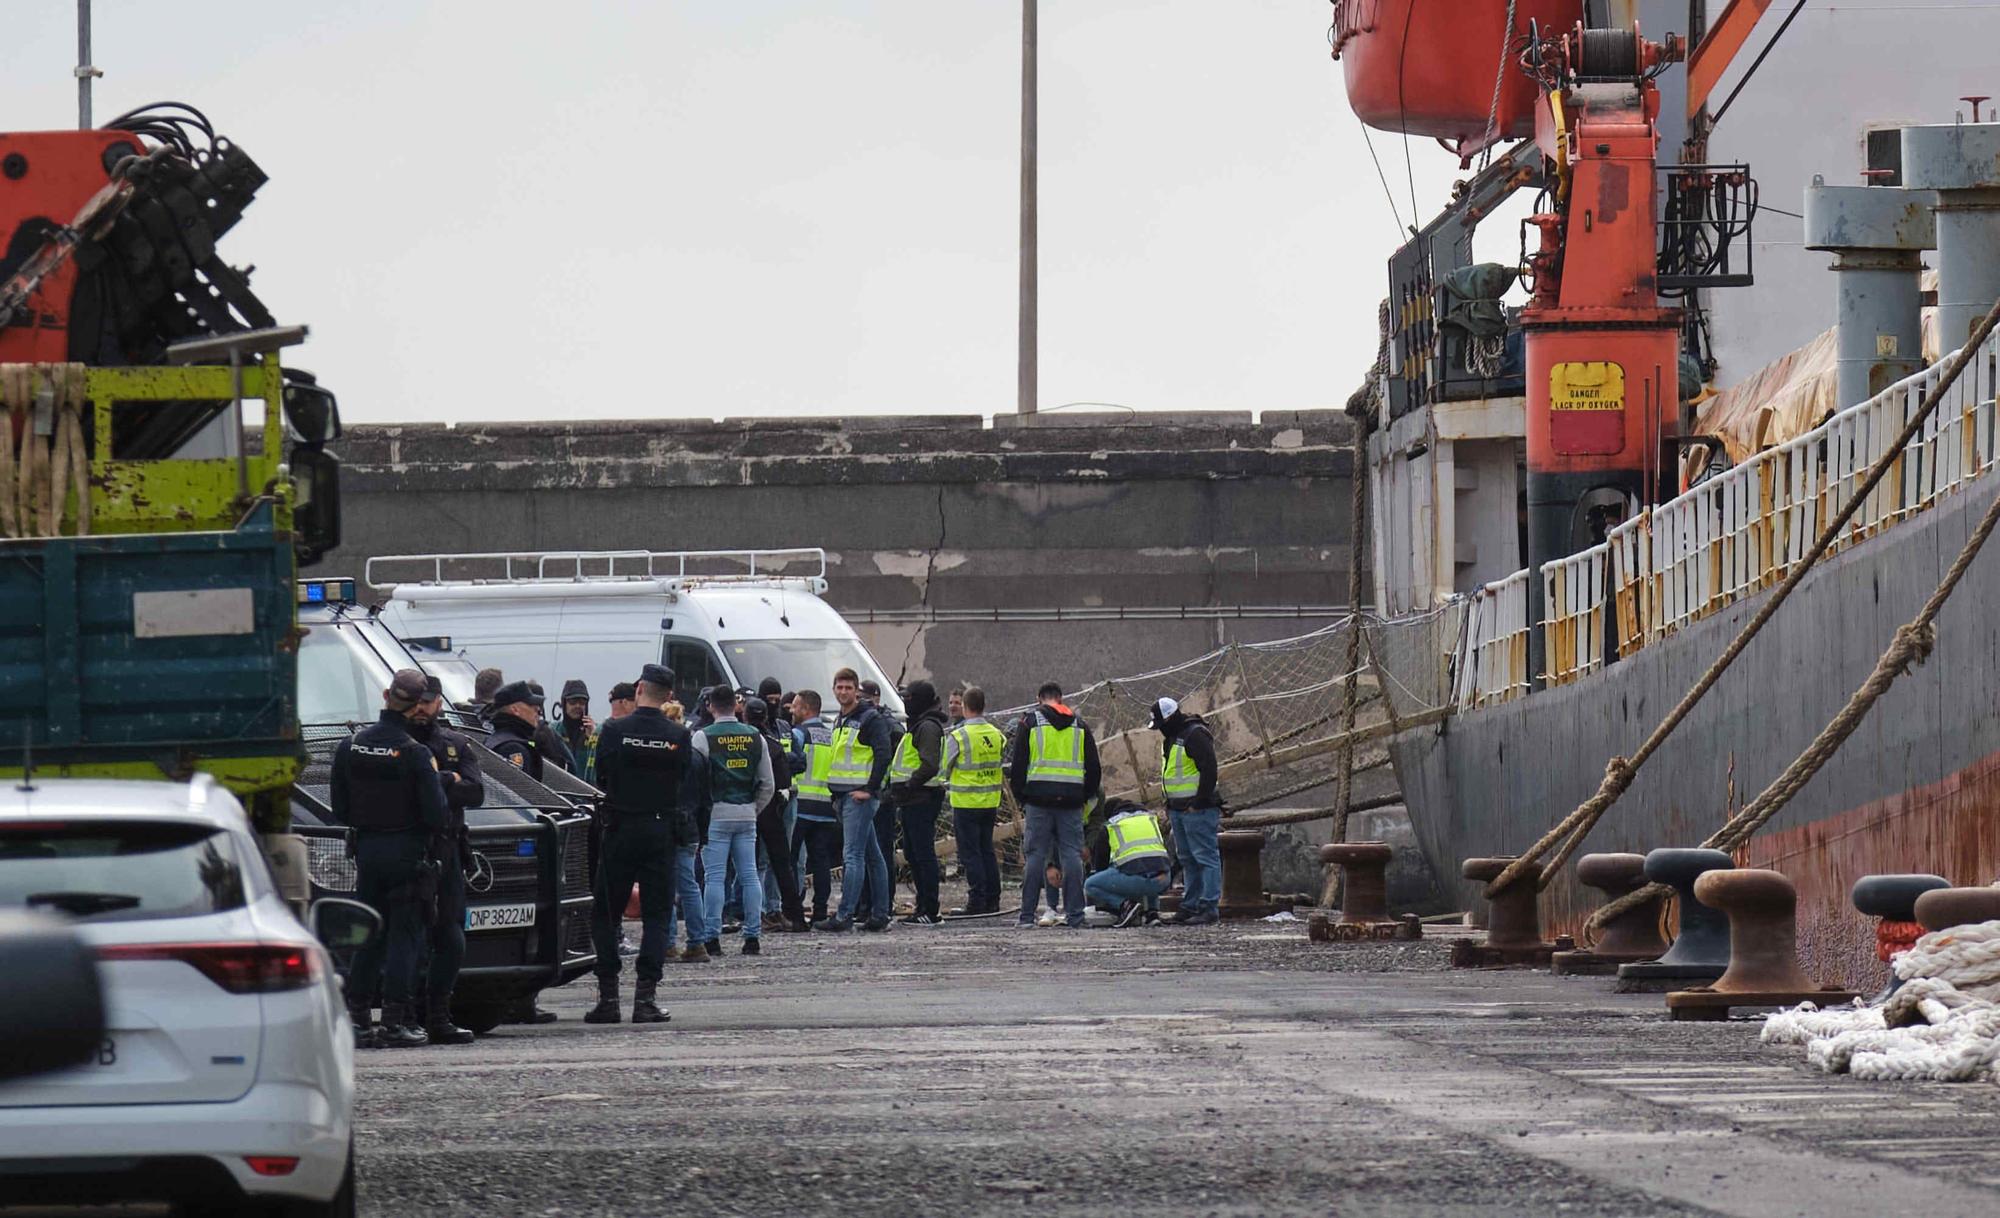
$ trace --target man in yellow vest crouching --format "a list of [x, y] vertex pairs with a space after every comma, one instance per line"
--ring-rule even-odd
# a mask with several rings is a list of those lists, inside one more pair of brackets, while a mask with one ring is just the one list
[[1116, 926], [1125, 927], [1158, 921], [1158, 898], [1170, 885], [1171, 859], [1159, 821], [1151, 811], [1119, 798], [1106, 803], [1110, 865], [1085, 879], [1085, 893], [1096, 908], [1116, 911]]

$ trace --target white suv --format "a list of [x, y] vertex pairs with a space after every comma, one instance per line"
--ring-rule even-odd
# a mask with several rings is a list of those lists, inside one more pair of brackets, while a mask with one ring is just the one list
[[191, 782], [43, 779], [0, 785], [0, 908], [26, 906], [68, 918], [97, 953], [106, 1006], [106, 1034], [93, 1065], [0, 1085], [0, 1202], [93, 1203], [134, 1200], [196, 1202], [206, 1212], [240, 1208], [294, 1215], [354, 1214], [352, 1150], [353, 1034], [330, 957], [278, 896], [242, 808], [231, 794], [204, 775]]

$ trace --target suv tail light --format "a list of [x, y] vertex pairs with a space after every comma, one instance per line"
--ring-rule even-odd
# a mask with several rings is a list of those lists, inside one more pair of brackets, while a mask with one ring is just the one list
[[179, 961], [189, 964], [226, 991], [237, 994], [276, 992], [299, 989], [312, 984], [321, 974], [318, 953], [307, 947], [250, 943], [116, 944], [98, 949], [98, 959], [105, 961]]

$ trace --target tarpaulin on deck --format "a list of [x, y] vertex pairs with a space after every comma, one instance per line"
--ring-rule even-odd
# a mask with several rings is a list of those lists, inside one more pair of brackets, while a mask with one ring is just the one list
[[1835, 331], [1828, 330], [1798, 349], [1779, 357], [1743, 381], [1724, 390], [1698, 404], [1695, 433], [1720, 437], [1731, 465], [1742, 462], [1757, 452], [1782, 443], [1814, 428], [1837, 408], [1838, 389]]

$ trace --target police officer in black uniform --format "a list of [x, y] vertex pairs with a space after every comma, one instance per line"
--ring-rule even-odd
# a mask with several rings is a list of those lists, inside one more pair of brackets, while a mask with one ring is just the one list
[[[488, 720], [492, 733], [486, 742], [488, 748], [539, 782], [544, 778], [545, 755], [540, 735], [545, 726], [542, 716], [542, 700], [534, 683], [522, 681], [501, 686], [494, 694], [488, 709]], [[538, 1008], [534, 994], [529, 994], [509, 1004], [502, 1022], [517, 1024], [544, 1024], [557, 1020], [556, 1013]]]
[[427, 693], [410, 717], [410, 734], [431, 751], [443, 784], [451, 822], [446, 832], [433, 840], [432, 858], [440, 867], [436, 917], [431, 927], [425, 996], [425, 1030], [432, 1044], [469, 1044], [475, 1039], [473, 1031], [454, 1025], [450, 1017], [450, 999], [465, 952], [465, 869], [470, 857], [464, 810], [484, 804], [484, 787], [480, 769], [467, 738], [440, 720], [444, 708], [439, 678], [426, 675]]
[[487, 711], [492, 733], [487, 743], [490, 749], [522, 770], [531, 778], [540, 781], [543, 776], [543, 757], [536, 741], [537, 729], [541, 723], [540, 711], [527, 682], [516, 682], [499, 687]]
[[637, 710], [605, 725], [600, 734], [597, 766], [599, 783], [606, 795], [601, 814], [605, 822], [593, 913], [593, 935], [600, 1001], [584, 1018], [589, 1023], [619, 1022], [619, 926], [636, 880], [640, 891], [642, 934], [635, 970], [637, 978], [632, 1023], [665, 1023], [670, 1017], [656, 1005], [656, 989], [663, 973], [669, 912], [675, 897], [674, 860], [679, 845], [695, 840], [688, 786], [692, 750], [689, 731], [666, 717], [660, 706], [672, 696], [674, 673], [659, 664], [646, 664], [637, 683]]
[[[357, 897], [383, 917], [386, 932], [356, 955], [347, 996], [359, 1046], [416, 1047], [429, 1041], [413, 999], [429, 904], [435, 896], [436, 867], [429, 857], [431, 838], [445, 831], [451, 819], [437, 766], [429, 750], [409, 733], [409, 715], [428, 694], [424, 675], [413, 668], [396, 671], [377, 722], [337, 744], [332, 765], [330, 803], [333, 820], [356, 831]], [[372, 1029], [369, 1014], [378, 996], [382, 999], [382, 1027]]]

